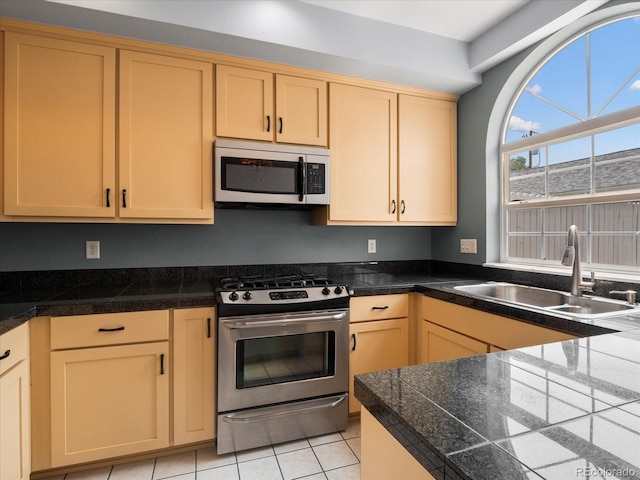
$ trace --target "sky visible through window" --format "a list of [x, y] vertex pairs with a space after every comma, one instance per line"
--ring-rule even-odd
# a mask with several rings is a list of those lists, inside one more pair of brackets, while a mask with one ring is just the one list
[[[640, 105], [640, 15], [608, 24], [578, 38], [559, 51], [531, 78], [514, 107], [507, 130], [506, 144], [532, 134], [542, 133]], [[596, 135], [594, 143], [594, 155], [609, 153], [640, 147], [640, 122], [633, 125]], [[548, 152], [541, 148], [533, 158], [533, 166], [544, 166], [546, 153], [551, 164], [589, 157], [592, 151], [589, 137], [550, 146]]]

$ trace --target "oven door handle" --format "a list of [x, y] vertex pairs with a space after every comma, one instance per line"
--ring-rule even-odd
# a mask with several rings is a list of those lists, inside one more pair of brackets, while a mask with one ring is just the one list
[[313, 411], [335, 408], [343, 403], [347, 397], [345, 394], [339, 397], [332, 397], [326, 400], [324, 399], [315, 400], [308, 402], [303, 402], [301, 405], [289, 404], [271, 409], [267, 412], [263, 413], [254, 413], [256, 411], [238, 412], [222, 415], [222, 419], [225, 423], [234, 424], [243, 424], [290, 415], [297, 415], [301, 413], [307, 413]]
[[307, 318], [302, 318], [285, 319], [281, 318], [269, 320], [223, 320], [221, 323], [228, 329], [249, 329], [259, 327], [276, 327], [296, 325], [297, 326], [308, 324], [328, 322], [326, 321], [337, 322], [343, 320], [347, 314], [346, 312], [335, 313], [337, 314], [316, 316]]

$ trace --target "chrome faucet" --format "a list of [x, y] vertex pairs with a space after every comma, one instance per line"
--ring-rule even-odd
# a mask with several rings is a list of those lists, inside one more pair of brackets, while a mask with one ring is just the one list
[[582, 296], [583, 290], [590, 290], [593, 288], [594, 282], [583, 282], [580, 265], [579, 237], [577, 227], [574, 225], [570, 225], [567, 236], [567, 246], [564, 252], [560, 263], [565, 266], [572, 266], [572, 273], [570, 291], [571, 295], [578, 296]]

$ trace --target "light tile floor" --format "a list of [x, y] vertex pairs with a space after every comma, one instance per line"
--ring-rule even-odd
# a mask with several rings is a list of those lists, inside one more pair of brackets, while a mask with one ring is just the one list
[[290, 480], [298, 479], [313, 480], [360, 480], [360, 425], [359, 418], [350, 419], [347, 431], [261, 448], [217, 456], [214, 447], [150, 459], [50, 477], [44, 480], [159, 480], [163, 479], [180, 480]]

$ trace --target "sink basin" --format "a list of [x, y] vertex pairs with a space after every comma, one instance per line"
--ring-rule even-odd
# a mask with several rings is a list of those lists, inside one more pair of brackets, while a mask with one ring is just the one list
[[596, 318], [624, 313], [632, 313], [640, 310], [635, 306], [623, 302], [597, 297], [581, 297], [573, 296], [568, 293], [540, 288], [507, 283], [495, 282], [460, 286], [454, 287], [455, 289], [478, 297], [489, 298], [522, 305], [531, 308], [553, 311], [562, 312], [575, 317]]

